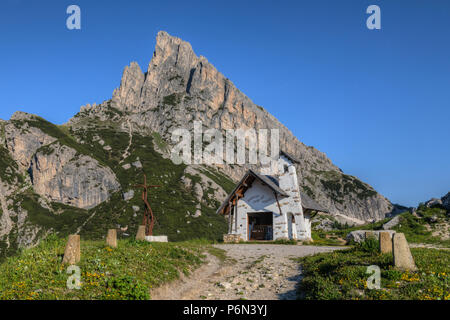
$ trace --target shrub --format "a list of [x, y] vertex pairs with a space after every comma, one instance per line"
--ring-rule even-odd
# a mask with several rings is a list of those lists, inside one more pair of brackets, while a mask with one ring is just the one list
[[378, 253], [379, 249], [379, 241], [375, 238], [369, 238], [362, 242], [358, 245], [359, 249], [365, 252], [370, 253]]
[[144, 285], [137, 281], [134, 277], [130, 276], [121, 276], [117, 277], [113, 277], [107, 280], [107, 287], [104, 299], [109, 299], [132, 300], [149, 300], [150, 298], [149, 289]]

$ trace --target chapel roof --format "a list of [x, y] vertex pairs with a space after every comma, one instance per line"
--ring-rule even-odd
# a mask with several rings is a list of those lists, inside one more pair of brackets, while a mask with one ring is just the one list
[[284, 197], [288, 197], [288, 194], [279, 187], [279, 184], [277, 179], [271, 176], [258, 174], [252, 170], [248, 170], [247, 172], [231, 193], [227, 197], [219, 208], [216, 212], [221, 214], [227, 206], [229, 202], [240, 188], [245, 188], [245, 192], [248, 187], [245, 185], [248, 181], [251, 185], [256, 178], [258, 180], [268, 187], [274, 192], [278, 195]]
[[[216, 213], [220, 213], [223, 214], [225, 210], [228, 206], [230, 201], [235, 195], [238, 190], [242, 190], [244, 194], [249, 186], [247, 183], [251, 184], [256, 179], [257, 179], [274, 191], [276, 194], [284, 197], [288, 197], [289, 195], [279, 187], [279, 180], [275, 177], [268, 175], [264, 175], [258, 174], [252, 170], [248, 170], [247, 172], [231, 193], [227, 197], [219, 208]], [[300, 190], [300, 194], [303, 208], [323, 212], [329, 212], [306, 194]]]

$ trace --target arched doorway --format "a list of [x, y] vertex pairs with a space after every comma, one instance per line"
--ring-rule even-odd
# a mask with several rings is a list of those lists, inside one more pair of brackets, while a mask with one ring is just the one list
[[287, 215], [288, 231], [288, 235], [289, 239], [294, 240], [292, 239], [297, 239], [297, 233], [295, 219], [295, 217], [290, 211]]

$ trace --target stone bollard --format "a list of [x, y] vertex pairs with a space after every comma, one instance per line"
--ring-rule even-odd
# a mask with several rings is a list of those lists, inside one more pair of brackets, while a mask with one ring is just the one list
[[393, 248], [394, 266], [402, 270], [416, 271], [418, 270], [416, 266], [406, 239], [404, 233], [396, 233], [393, 237]]
[[113, 248], [117, 248], [117, 230], [115, 229], [109, 229], [107, 235], [106, 241], [107, 245]]
[[380, 252], [383, 253], [391, 253], [392, 251], [392, 240], [391, 236], [389, 232], [380, 232], [379, 235], [379, 242]]
[[143, 225], [139, 226], [138, 231], [136, 236], [136, 240], [143, 241], [145, 241], [145, 235], [146, 237], [145, 231], [145, 227], [146, 226]]
[[69, 235], [68, 241], [66, 246], [62, 263], [64, 264], [68, 264], [73, 265], [79, 262], [80, 260], [81, 253], [80, 252], [80, 236], [78, 235]]

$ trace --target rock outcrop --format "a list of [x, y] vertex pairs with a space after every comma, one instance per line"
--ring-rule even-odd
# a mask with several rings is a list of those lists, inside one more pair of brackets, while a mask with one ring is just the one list
[[446, 195], [441, 198], [443, 208], [444, 207], [449, 213], [450, 211], [450, 193], [449, 191]]
[[425, 206], [428, 207], [433, 207], [437, 206], [438, 207], [442, 207], [448, 211], [450, 211], [450, 193], [449, 191], [446, 195], [441, 198], [433, 198], [425, 202]]
[[28, 120], [34, 120], [35, 116], [21, 112], [15, 112], [11, 119], [5, 126], [5, 137], [6, 145], [13, 157], [22, 169], [28, 169], [32, 157], [39, 148], [45, 145], [52, 143], [57, 140], [56, 138], [46, 134], [38, 128], [29, 125]]
[[98, 161], [88, 156], [79, 154], [74, 149], [55, 143], [48, 146], [45, 150], [37, 152], [31, 160], [29, 172], [31, 176], [34, 189], [36, 193], [53, 202], [57, 202], [85, 209], [90, 209], [109, 199], [111, 193], [120, 190], [120, 185], [114, 173], [111, 169], [100, 165]]

